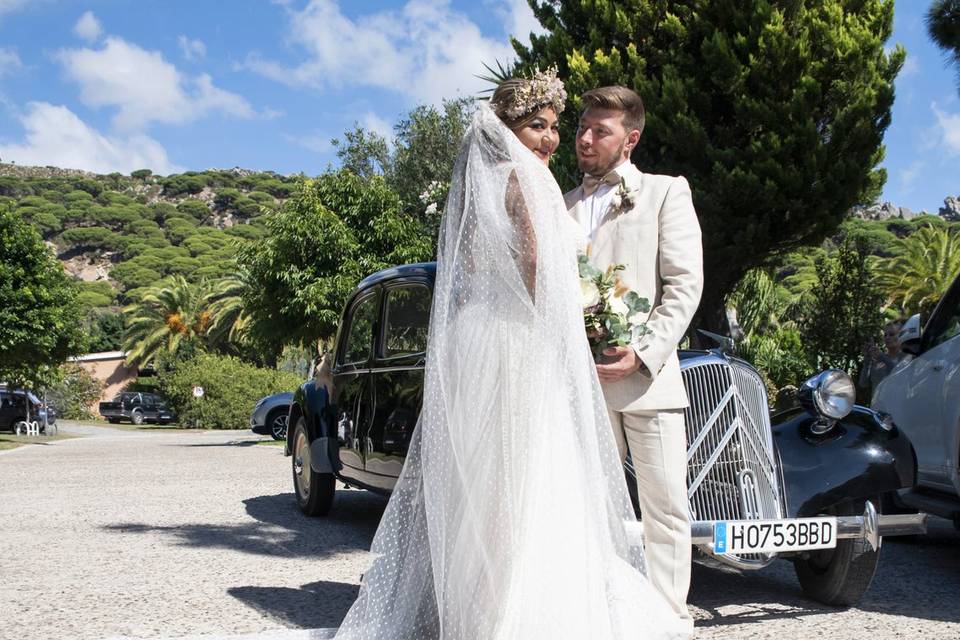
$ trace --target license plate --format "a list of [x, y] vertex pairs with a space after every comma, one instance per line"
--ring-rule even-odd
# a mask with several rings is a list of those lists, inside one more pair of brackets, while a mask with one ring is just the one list
[[836, 546], [837, 523], [834, 517], [744, 521], [719, 521], [714, 524], [714, 552], [718, 554], [738, 554], [798, 551], [815, 549], [832, 548]]

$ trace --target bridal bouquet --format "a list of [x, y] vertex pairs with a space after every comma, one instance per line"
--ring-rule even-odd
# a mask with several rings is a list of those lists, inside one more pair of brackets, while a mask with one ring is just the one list
[[651, 332], [643, 318], [651, 309], [649, 300], [626, 288], [617, 274], [624, 269], [624, 265], [612, 265], [602, 272], [590, 263], [587, 255], [579, 254], [578, 261], [585, 326], [594, 359], [599, 361], [604, 349], [614, 346], [626, 346]]

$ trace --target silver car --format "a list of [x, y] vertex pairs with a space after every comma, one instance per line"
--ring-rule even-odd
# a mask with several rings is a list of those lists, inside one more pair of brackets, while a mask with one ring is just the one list
[[293, 396], [293, 392], [283, 392], [262, 398], [255, 406], [251, 415], [250, 422], [251, 428], [255, 433], [272, 436], [274, 440], [282, 440], [286, 439], [288, 415]]

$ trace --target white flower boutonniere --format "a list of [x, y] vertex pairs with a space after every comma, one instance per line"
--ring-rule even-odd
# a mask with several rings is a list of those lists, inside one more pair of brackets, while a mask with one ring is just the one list
[[610, 207], [610, 212], [616, 215], [623, 213], [633, 208], [636, 198], [636, 190], [627, 186], [625, 178], [621, 177], [619, 185], [611, 200]]

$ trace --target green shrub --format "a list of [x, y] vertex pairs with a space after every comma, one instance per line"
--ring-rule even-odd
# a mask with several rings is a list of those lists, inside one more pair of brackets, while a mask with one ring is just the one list
[[78, 247], [94, 249], [117, 249], [126, 244], [112, 231], [102, 227], [79, 227], [77, 228], [68, 229], [61, 234], [60, 238], [62, 242]]
[[[198, 423], [201, 427], [220, 429], [242, 429], [247, 427], [251, 411], [258, 400], [267, 395], [297, 389], [302, 379], [294, 374], [256, 367], [233, 357], [208, 354], [202, 354], [170, 367], [162, 366], [158, 368], [158, 383], [163, 393], [177, 412], [183, 426], [192, 426]], [[194, 399], [192, 392], [194, 385], [204, 388], [203, 399]]]
[[210, 209], [205, 203], [199, 200], [191, 198], [189, 198], [180, 202], [177, 206], [177, 210], [182, 213], [186, 214], [195, 219], [201, 220], [210, 215]]
[[144, 180], [152, 175], [152, 171], [149, 169], [142, 169], [134, 171], [130, 174], [132, 178], [140, 180]]
[[95, 415], [96, 404], [102, 394], [103, 384], [75, 362], [61, 366], [60, 372], [61, 376], [59, 382], [48, 389], [46, 393], [47, 401], [54, 406], [60, 418], [69, 419], [94, 419]]
[[0, 176], [0, 195], [18, 198], [32, 194], [34, 192], [29, 185], [22, 180], [11, 176]]
[[221, 210], [226, 210], [234, 208], [236, 202], [242, 195], [239, 190], [231, 188], [226, 188], [218, 191], [214, 199], [214, 203], [215, 207]]
[[117, 265], [111, 271], [111, 277], [121, 284], [123, 288], [129, 296], [131, 289], [152, 286], [161, 279], [161, 274], [154, 270], [147, 268], [135, 263], [131, 260]]
[[201, 192], [206, 186], [206, 181], [202, 176], [182, 174], [168, 177], [162, 180], [163, 192], [165, 196], [171, 197], [188, 194], [195, 194]]
[[276, 203], [275, 199], [271, 194], [261, 191], [251, 191], [248, 195], [249, 198], [260, 204], [272, 208], [276, 208]]
[[93, 197], [98, 196], [104, 190], [104, 186], [99, 182], [93, 179], [87, 178], [74, 178], [71, 182], [73, 189], [87, 192], [89, 194]]
[[114, 309], [107, 308], [93, 309], [87, 316], [86, 324], [89, 337], [89, 344], [88, 349], [92, 353], [120, 350], [125, 326], [123, 313]]

